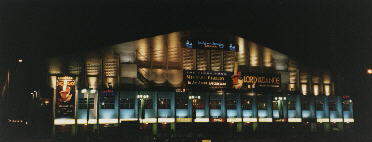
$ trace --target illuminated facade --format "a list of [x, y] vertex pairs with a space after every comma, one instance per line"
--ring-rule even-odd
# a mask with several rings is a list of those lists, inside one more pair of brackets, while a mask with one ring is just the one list
[[261, 46], [242, 37], [214, 34], [204, 34], [188, 32], [176, 32], [172, 33], [115, 45], [80, 57], [64, 57], [50, 59], [49, 72], [50, 84], [53, 89], [54, 119], [53, 124], [57, 126], [64, 125], [122, 124], [133, 121], [140, 123], [159, 123], [173, 125], [179, 123], [235, 123], [239, 129], [245, 123], [256, 125], [271, 123], [309, 123], [313, 125], [328, 125], [336, 123], [341, 125], [354, 122], [353, 115], [353, 102], [349, 96], [339, 96], [334, 90], [334, 83], [329, 72], [305, 68], [285, 55], [266, 47]]

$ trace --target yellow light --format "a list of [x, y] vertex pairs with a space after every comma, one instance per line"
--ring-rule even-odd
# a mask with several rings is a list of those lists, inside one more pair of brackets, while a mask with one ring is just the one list
[[227, 118], [227, 122], [232, 122], [230, 123], [238, 122], [242, 122], [242, 118]]
[[307, 85], [306, 84], [302, 84], [301, 86], [303, 95], [307, 95]]
[[196, 118], [195, 117], [194, 122], [209, 122], [209, 118]]
[[247, 123], [252, 122], [257, 122], [257, 118], [243, 118], [243, 122], [249, 122]]
[[175, 122], [175, 118], [158, 118], [158, 122], [161, 123], [171, 123]]
[[176, 118], [176, 122], [192, 122], [192, 118]]
[[325, 93], [326, 96], [329, 96], [331, 94], [330, 91], [330, 85], [324, 85]]
[[302, 118], [288, 118], [288, 122], [302, 122]]
[[313, 92], [315, 96], [319, 95], [319, 86], [318, 85], [314, 85], [313, 87], [313, 91], [315, 92]]
[[372, 74], [372, 69], [368, 69], [367, 72], [368, 74]]
[[21, 63], [24, 61], [22, 59], [18, 59], [18, 62]]
[[272, 122], [274, 120], [271, 118], [259, 118], [259, 122]]

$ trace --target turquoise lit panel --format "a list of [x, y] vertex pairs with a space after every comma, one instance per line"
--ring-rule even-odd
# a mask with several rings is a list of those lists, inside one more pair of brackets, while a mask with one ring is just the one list
[[78, 109], [77, 114], [77, 118], [80, 119], [86, 119], [87, 115], [87, 113], [86, 109]]
[[258, 117], [260, 118], [264, 118], [268, 117], [268, 113], [267, 110], [258, 110]]
[[171, 109], [158, 109], [158, 114], [159, 118], [170, 118], [172, 115]]
[[337, 116], [337, 112], [335, 111], [330, 111], [330, 118], [340, 118], [338, 117]]
[[325, 118], [324, 113], [324, 111], [316, 111], [316, 117], [319, 118]]
[[188, 110], [186, 109], [177, 109], [176, 112], [177, 117], [180, 118], [186, 118], [188, 115]]
[[220, 109], [211, 109], [210, 112], [210, 116], [213, 117], [219, 117], [223, 114], [222, 113]]
[[273, 110], [273, 118], [279, 118], [279, 110]]
[[349, 112], [351, 111], [344, 111], [343, 114], [344, 118], [353, 118], [351, 113]]
[[147, 118], [155, 118], [155, 113], [153, 109], [145, 109], [145, 113], [144, 117]]
[[203, 109], [196, 109], [196, 117], [204, 117], [205, 115], [205, 110]]
[[310, 110], [302, 110], [302, 118], [310, 118], [310, 114], [311, 114]]
[[121, 119], [126, 118], [137, 118], [137, 116], [135, 116], [135, 114], [134, 109], [120, 109], [120, 118], [123, 118]]
[[100, 119], [113, 119], [118, 117], [116, 117], [117, 111], [115, 109], [101, 109], [99, 113], [100, 117]]
[[252, 110], [243, 110], [243, 117], [246, 118], [252, 118], [253, 116]]
[[296, 118], [296, 110], [288, 110], [288, 118]]
[[227, 117], [230, 118], [236, 118], [237, 116], [237, 110], [227, 110]]

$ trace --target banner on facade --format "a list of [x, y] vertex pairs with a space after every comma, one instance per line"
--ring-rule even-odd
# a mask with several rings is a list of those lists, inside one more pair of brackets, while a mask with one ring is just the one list
[[56, 91], [56, 97], [55, 118], [72, 118], [74, 117], [75, 97], [75, 77], [67, 76], [59, 76], [58, 78], [57, 76]]
[[238, 45], [236, 45], [236, 44], [224, 41], [220, 41], [204, 40], [190, 40], [190, 39], [185, 41], [185, 46], [186, 48], [203, 49], [220, 50], [231, 51], [235, 51], [235, 53], [238, 49]]
[[232, 77], [233, 83], [233, 88], [236, 89], [243, 89], [262, 88], [279, 88], [281, 83], [281, 78], [279, 73], [259, 72], [248, 71], [246, 72], [239, 72], [235, 73]]
[[192, 89], [200, 89], [204, 90], [213, 89], [225, 89], [230, 87], [231, 85], [231, 77], [232, 73], [219, 71], [208, 71], [190, 70], [185, 70], [183, 71], [184, 75], [184, 84], [185, 88]]

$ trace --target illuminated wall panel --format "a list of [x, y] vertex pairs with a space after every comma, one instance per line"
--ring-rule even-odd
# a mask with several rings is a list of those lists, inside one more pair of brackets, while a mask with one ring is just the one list
[[58, 74], [62, 73], [62, 64], [60, 60], [56, 58], [53, 58], [49, 60], [49, 68], [48, 70], [50, 74]]
[[145, 62], [149, 62], [150, 60], [150, 47], [148, 43], [148, 39], [142, 39], [137, 41], [137, 48], [138, 46], [137, 50], [136, 54], [137, 54], [136, 56], [138, 61]]
[[161, 35], [153, 38], [152, 43], [152, 52], [151, 61], [153, 66], [160, 66], [164, 65], [164, 63], [166, 56], [165, 48], [166, 48], [165, 44], [164, 37], [165, 36]]
[[238, 36], [237, 41], [239, 48], [239, 50], [237, 56], [237, 58], [239, 65], [246, 65], [247, 63], [247, 61], [248, 57], [246, 57], [247, 53], [246, 54], [247, 50], [245, 44], [245, 39], [240, 37], [239, 38]]
[[315, 96], [319, 95], [319, 85], [315, 84], [313, 86], [313, 93]]
[[86, 74], [89, 76], [95, 76], [99, 75], [100, 69], [101, 60], [98, 58], [92, 57], [88, 57], [86, 61]]
[[167, 59], [169, 68], [175, 68], [180, 69], [181, 65], [182, 57], [182, 48], [181, 44], [180, 33], [176, 32], [175, 33], [171, 33], [168, 35], [167, 46], [168, 44]]
[[251, 42], [249, 42], [248, 45], [249, 49], [249, 53], [250, 57], [249, 60], [250, 66], [254, 66], [252, 67], [258, 66], [260, 65], [259, 56], [260, 55], [259, 52], [259, 48], [255, 43]]
[[151, 78], [151, 80], [158, 84], [160, 84], [165, 83], [166, 79], [166, 70], [164, 69], [152, 69]]
[[210, 57], [211, 62], [210, 60], [211, 64], [211, 70], [214, 71], [222, 71], [222, 63], [223, 51], [219, 50], [210, 50], [211, 58]]
[[266, 67], [272, 67], [273, 63], [272, 58], [272, 50], [268, 48], [264, 47], [263, 50], [263, 63], [265, 64], [262, 64]]
[[168, 79], [169, 83], [175, 87], [180, 87], [182, 85], [183, 79], [183, 72], [182, 70], [170, 69], [172, 70], [168, 70]]
[[197, 50], [196, 55], [196, 62], [197, 70], [207, 70], [208, 68], [208, 63], [209, 57], [208, 50]]
[[81, 64], [80, 66], [79, 62], [75, 61], [72, 61], [68, 66], [68, 70], [69, 74], [75, 75], [79, 75], [81, 70]]
[[222, 52], [224, 53], [224, 71], [233, 72], [234, 68], [234, 65], [236, 60], [235, 56], [235, 52], [233, 51], [226, 51]]
[[193, 67], [195, 66], [194, 59], [194, 54], [193, 54], [195, 49], [183, 48], [183, 69], [186, 70], [192, 70], [196, 69]]

